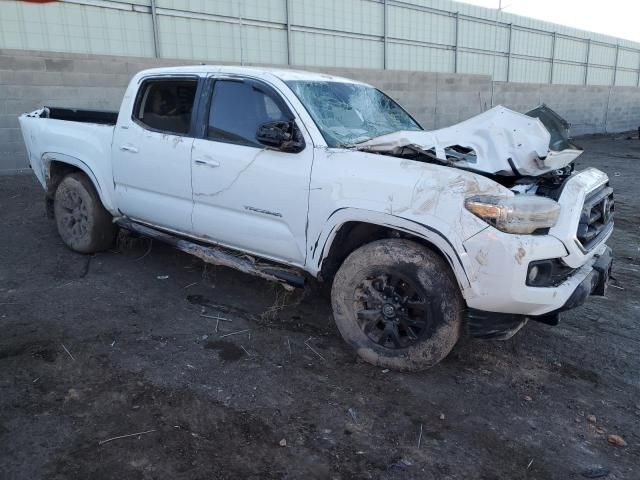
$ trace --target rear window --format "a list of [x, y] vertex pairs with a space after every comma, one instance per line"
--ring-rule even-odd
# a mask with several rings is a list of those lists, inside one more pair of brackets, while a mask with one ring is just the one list
[[164, 80], [146, 80], [139, 91], [134, 112], [134, 119], [144, 126], [157, 131], [178, 134], [189, 134], [197, 84], [197, 79]]

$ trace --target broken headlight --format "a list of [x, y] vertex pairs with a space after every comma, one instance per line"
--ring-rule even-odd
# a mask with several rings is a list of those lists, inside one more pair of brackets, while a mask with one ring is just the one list
[[465, 206], [472, 213], [501, 231], [509, 233], [530, 234], [540, 229], [550, 228], [555, 225], [561, 208], [558, 203], [548, 198], [530, 195], [517, 195], [513, 197], [504, 197], [485, 195], [476, 195], [466, 199]]
[[577, 270], [566, 265], [559, 259], [548, 259], [531, 262], [528, 267], [526, 285], [536, 287], [554, 287], [559, 285]]

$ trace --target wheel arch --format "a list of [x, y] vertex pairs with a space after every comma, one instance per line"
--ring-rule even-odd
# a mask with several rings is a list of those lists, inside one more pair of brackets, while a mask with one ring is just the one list
[[463, 294], [470, 286], [465, 267], [453, 244], [445, 235], [436, 229], [411, 220], [388, 214], [382, 214], [374, 218], [364, 219], [360, 218], [346, 219], [335, 223], [325, 235], [321, 236], [324, 240], [316, 242], [315, 251], [317, 262], [318, 278], [322, 281], [331, 281], [340, 266], [350, 253], [364, 245], [383, 238], [405, 238], [413, 241], [428, 248], [443, 258], [450, 267]]
[[92, 169], [86, 163], [79, 159], [68, 155], [56, 153], [48, 153], [43, 155], [43, 162], [45, 174], [45, 180], [46, 184], [45, 188], [48, 214], [52, 214], [52, 204], [56, 189], [64, 177], [71, 173], [78, 172], [83, 173], [90, 181], [95, 189], [102, 204], [108, 210], [113, 210], [110, 195], [107, 194]]

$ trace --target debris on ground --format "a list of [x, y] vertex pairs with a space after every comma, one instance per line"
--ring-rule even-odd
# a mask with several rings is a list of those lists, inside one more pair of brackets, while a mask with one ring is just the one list
[[77, 390], [73, 388], [70, 388], [67, 393], [65, 397], [65, 402], [72, 400], [79, 400], [80, 396]]
[[615, 434], [609, 434], [607, 438], [608, 443], [612, 445], [620, 447], [624, 447], [627, 446], [627, 442], [620, 436]]
[[326, 361], [326, 359], [318, 352], [312, 347], [311, 347], [308, 342], [314, 337], [309, 337], [304, 343], [307, 348], [309, 349], [316, 355], [321, 359], [324, 361]]
[[138, 436], [138, 437], [157, 431], [154, 429], [150, 430], [135, 433], [118, 436], [109, 438], [98, 442], [98, 445], [102, 445], [110, 442], [115, 440]]
[[69, 357], [74, 361], [77, 360], [74, 357], [64, 344], [62, 344], [61, 343], [62, 347]]
[[243, 329], [245, 330], [241, 330], [228, 333], [220, 336], [220, 338], [228, 337], [229, 336], [236, 335], [248, 332], [251, 330], [247, 329]]
[[610, 470], [604, 467], [596, 466], [598, 467], [592, 467], [585, 470], [581, 472], [581, 475], [586, 478], [592, 479], [605, 477], [609, 475]]
[[355, 409], [349, 407], [348, 412], [352, 418], [354, 422], [354, 423], [358, 423]]

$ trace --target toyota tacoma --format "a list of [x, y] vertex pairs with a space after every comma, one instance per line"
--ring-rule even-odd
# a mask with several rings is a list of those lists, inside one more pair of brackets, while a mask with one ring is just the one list
[[145, 70], [135, 75], [127, 88], [119, 113], [46, 106], [19, 118], [32, 169], [45, 190], [47, 208], [65, 244], [75, 252], [90, 253], [111, 247], [118, 227], [165, 241], [206, 261], [235, 268], [292, 287], [302, 286], [306, 275], [331, 283], [333, 315], [343, 337], [365, 361], [387, 368], [414, 370], [430, 367], [446, 357], [461, 335], [507, 339], [531, 319], [555, 325], [560, 312], [580, 305], [590, 295], [604, 295], [613, 257], [606, 243], [613, 230], [614, 199], [607, 175], [594, 168], [574, 170], [574, 160], [582, 151], [568, 137], [568, 123], [544, 104], [524, 115], [499, 106], [450, 127], [428, 132], [394, 100], [368, 84], [327, 75], [287, 70], [222, 66], [196, 66]]

